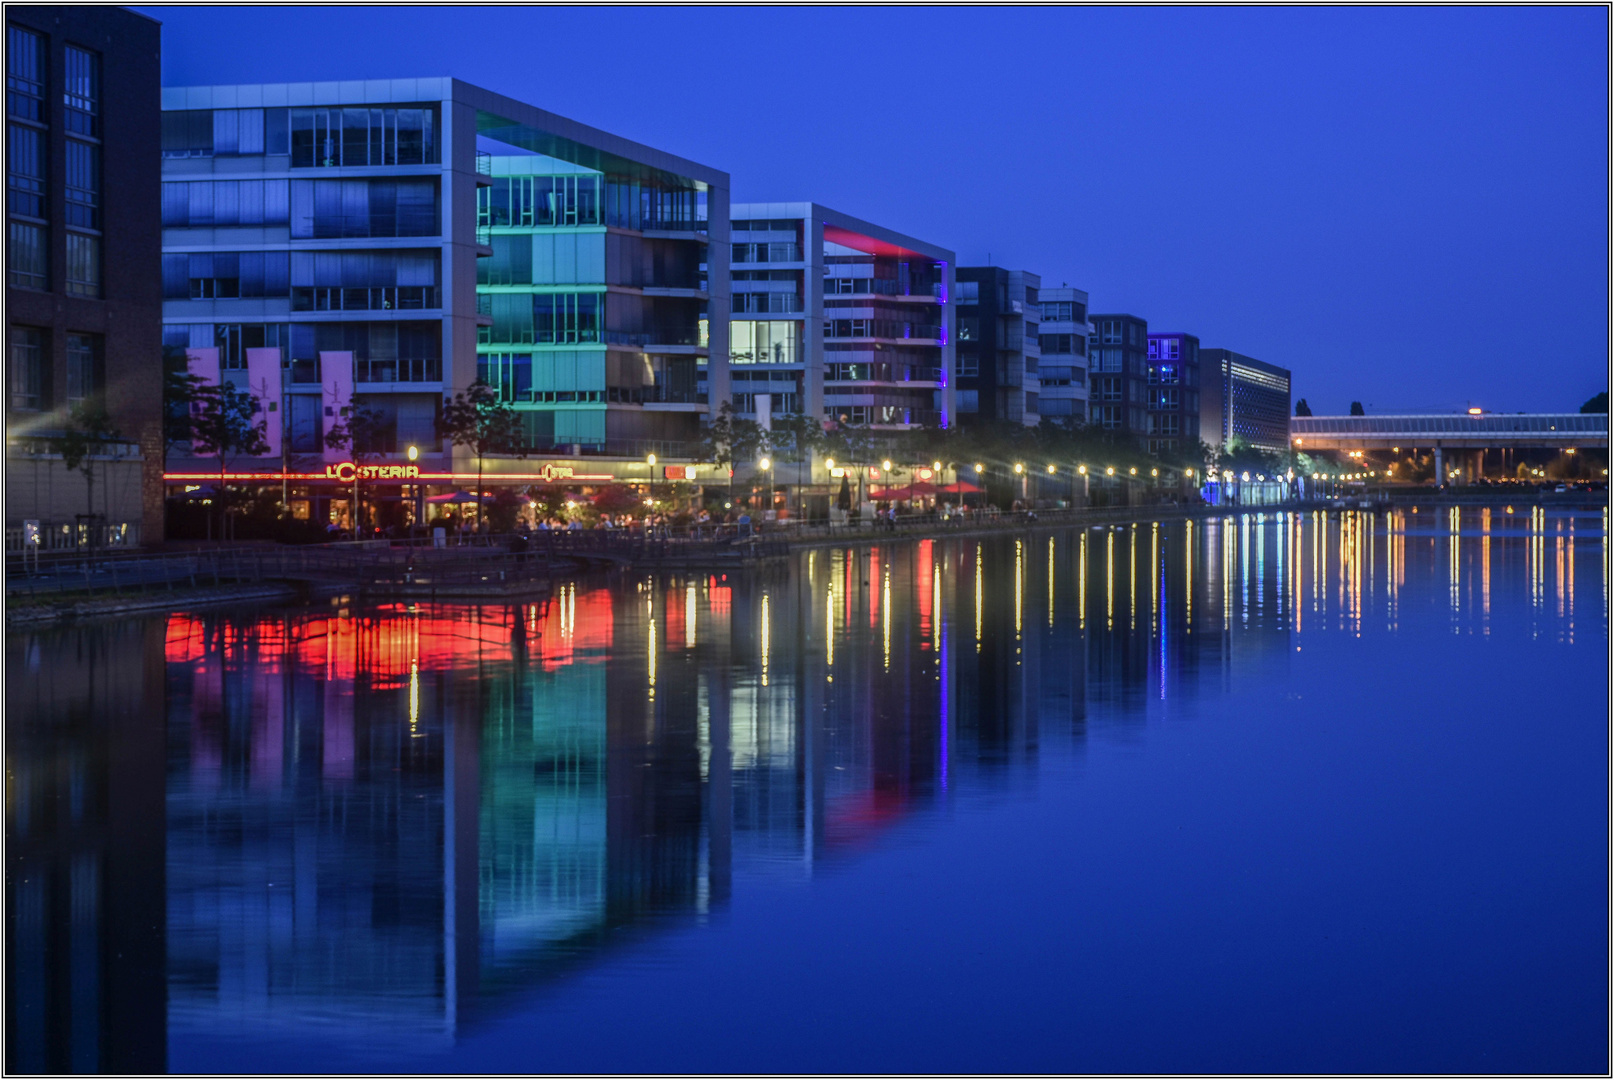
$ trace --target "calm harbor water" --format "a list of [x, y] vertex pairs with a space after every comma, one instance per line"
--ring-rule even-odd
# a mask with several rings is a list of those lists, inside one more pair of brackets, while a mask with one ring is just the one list
[[7, 636], [7, 1071], [502, 1071], [1607, 1072], [1608, 545], [1605, 514], [1496, 508], [1383, 516], [1282, 514], [801, 552], [788, 567], [747, 576], [635, 575], [567, 582], [547, 603], [181, 613]]

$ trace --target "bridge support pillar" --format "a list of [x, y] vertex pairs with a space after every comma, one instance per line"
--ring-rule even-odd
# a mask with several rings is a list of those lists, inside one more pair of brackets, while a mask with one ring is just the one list
[[1434, 449], [1435, 472], [1436, 488], [1444, 487], [1446, 483], [1445, 468], [1443, 450], [1438, 444]]

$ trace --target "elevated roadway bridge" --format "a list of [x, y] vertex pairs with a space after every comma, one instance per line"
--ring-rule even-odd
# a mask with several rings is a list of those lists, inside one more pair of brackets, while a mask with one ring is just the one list
[[1437, 476], [1445, 476], [1445, 455], [1456, 451], [1466, 470], [1479, 471], [1481, 454], [1487, 450], [1574, 450], [1597, 447], [1606, 450], [1609, 444], [1608, 414], [1521, 414], [1483, 413], [1479, 414], [1340, 416], [1293, 417], [1290, 421], [1291, 445], [1296, 452], [1313, 453], [1325, 451], [1401, 451], [1433, 450]]

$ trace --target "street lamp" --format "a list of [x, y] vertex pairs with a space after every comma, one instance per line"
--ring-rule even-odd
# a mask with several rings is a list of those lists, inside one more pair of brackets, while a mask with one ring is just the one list
[[1047, 472], [1051, 475], [1055, 474], [1057, 470], [1056, 465], [1050, 463], [1047, 467]]
[[[420, 486], [417, 482], [414, 486], [414, 497], [412, 508], [416, 526], [421, 524], [420, 519], [422, 515], [419, 503], [420, 491]], [[419, 451], [416, 445], [412, 444], [407, 447], [406, 456], [411, 463], [417, 462]]]

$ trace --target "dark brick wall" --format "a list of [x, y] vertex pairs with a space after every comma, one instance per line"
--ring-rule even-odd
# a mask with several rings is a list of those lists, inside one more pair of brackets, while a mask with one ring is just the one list
[[[139, 443], [144, 455], [141, 532], [148, 543], [161, 541], [163, 499], [161, 422], [160, 23], [114, 6], [7, 6], [7, 22], [43, 34], [48, 40], [46, 96], [49, 128], [47, 215], [50, 221], [49, 290], [44, 292], [7, 286], [7, 321], [49, 330], [51, 409], [43, 414], [12, 414], [6, 397], [8, 436], [59, 429], [63, 419], [62, 396], [66, 381], [66, 334], [73, 331], [103, 335], [106, 403], [123, 436]], [[65, 201], [64, 48], [70, 43], [101, 54], [102, 230], [102, 299], [88, 299], [65, 295]], [[8, 497], [7, 520], [28, 516]]]

